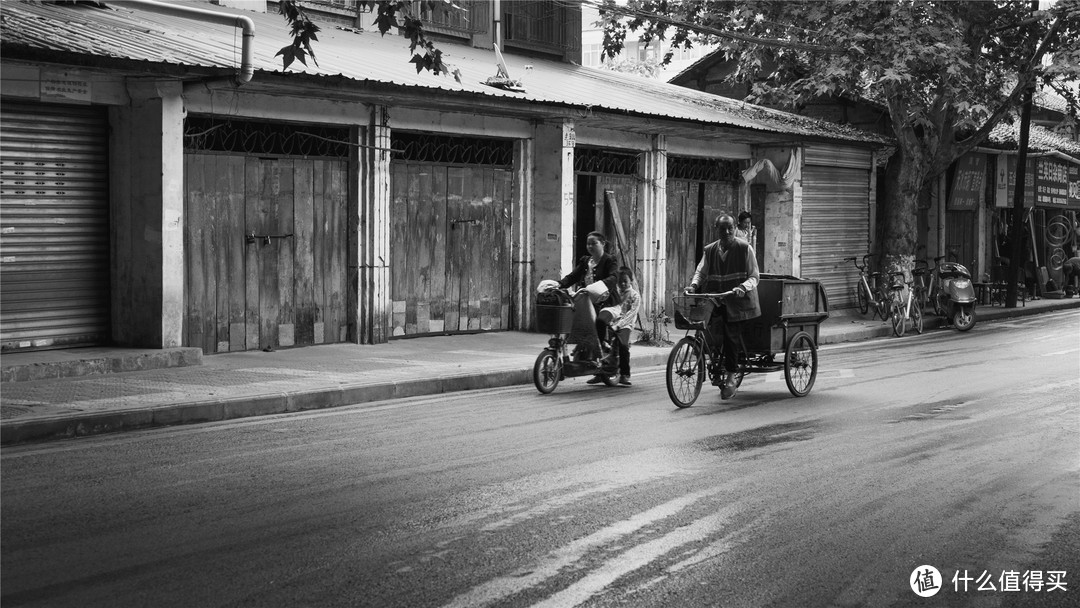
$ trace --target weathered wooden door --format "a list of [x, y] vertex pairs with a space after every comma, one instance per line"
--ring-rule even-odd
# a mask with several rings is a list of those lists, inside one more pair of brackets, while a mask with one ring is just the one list
[[705, 246], [717, 238], [714, 225], [716, 218], [723, 214], [734, 214], [737, 206], [737, 186], [726, 182], [708, 182], [680, 179], [667, 179], [667, 235], [666, 246], [667, 252], [665, 276], [666, 281], [665, 310], [670, 311], [673, 297], [682, 293], [683, 289], [690, 283]]
[[185, 252], [186, 284], [185, 345], [202, 347], [206, 353], [275, 348], [345, 341], [347, 322], [347, 161], [256, 157], [243, 155], [189, 154], [185, 156]]
[[508, 329], [510, 304], [510, 216], [513, 179], [511, 170], [485, 166], [465, 166], [418, 162], [392, 163], [391, 262], [391, 295], [393, 302], [393, 336], [400, 336]]
[[699, 258], [701, 247], [699, 241], [701, 233], [699, 222], [700, 216], [699, 183], [690, 181], [668, 179], [667, 184], [667, 234], [665, 272], [666, 290], [663, 303], [664, 310], [670, 315], [672, 310], [672, 298], [677, 295], [689, 284]]

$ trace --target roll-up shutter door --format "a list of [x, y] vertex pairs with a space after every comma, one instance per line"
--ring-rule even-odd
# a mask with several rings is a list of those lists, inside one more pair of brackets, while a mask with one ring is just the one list
[[854, 289], [857, 276], [852, 265], [841, 261], [844, 257], [861, 256], [868, 252], [869, 243], [871, 155], [868, 151], [848, 147], [816, 145], [806, 147], [804, 154], [801, 250], [802, 277], [820, 280], [828, 293], [830, 308], [837, 309], [855, 306]]
[[5, 352], [103, 344], [109, 337], [109, 236], [107, 170], [107, 118], [104, 110], [98, 107], [10, 103], [6, 101], [0, 107], [0, 229], [0, 345]]

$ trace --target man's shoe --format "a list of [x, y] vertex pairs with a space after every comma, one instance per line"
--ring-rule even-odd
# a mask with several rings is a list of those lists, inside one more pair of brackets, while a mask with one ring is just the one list
[[734, 380], [733, 376], [729, 376], [725, 384], [721, 390], [721, 399], [726, 400], [734, 397], [737, 392], [738, 388]]
[[618, 381], [618, 385], [631, 386], [632, 384], [629, 375], [620, 375]]
[[601, 375], [597, 375], [586, 381], [586, 384], [588, 384], [592, 385], [601, 383], [605, 380], [604, 379]]

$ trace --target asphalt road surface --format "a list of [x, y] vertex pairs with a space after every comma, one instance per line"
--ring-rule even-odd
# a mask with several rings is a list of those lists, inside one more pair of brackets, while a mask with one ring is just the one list
[[[952, 330], [821, 349], [818, 380], [808, 398], [791, 398], [781, 375], [749, 376], [736, 398], [721, 402], [718, 388], [706, 386], [693, 408], [676, 409], [667, 397], [661, 368], [635, 369], [633, 388], [594, 387], [572, 378], [545, 397], [528, 386], [401, 400], [351, 407], [4, 448], [0, 456], [0, 602], [3, 606], [94, 607], [298, 606], [453, 607], [506, 606], [1080, 606], [1080, 316], [1073, 311], [978, 325], [964, 335]], [[940, 577], [920, 576], [919, 566], [935, 567]]]

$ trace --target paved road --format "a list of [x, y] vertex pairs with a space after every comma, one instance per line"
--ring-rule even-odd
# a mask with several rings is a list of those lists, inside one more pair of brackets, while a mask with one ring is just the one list
[[[5, 448], [2, 453], [0, 601], [7, 608], [19, 606], [744, 606], [1071, 605], [1080, 591], [1080, 342], [1080, 315], [1058, 313], [978, 325], [973, 331], [823, 348], [818, 381], [809, 398], [791, 398], [781, 375], [750, 377], [734, 400], [722, 402], [716, 389], [707, 387], [695, 407], [679, 411], [666, 399], [661, 369], [636, 369], [633, 388], [597, 388], [573, 379], [546, 397], [527, 386], [478, 391], [287, 415]], [[943, 590], [929, 601], [915, 596], [907, 579], [924, 563], [941, 571]], [[1027, 574], [1028, 591], [978, 591], [984, 571], [997, 588]], [[1064, 581], [1067, 591], [1032, 591], [1034, 573]], [[954, 590], [953, 575], [967, 573], [968, 592]]]

